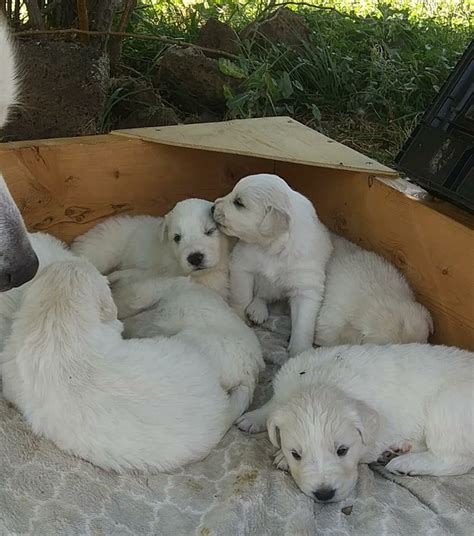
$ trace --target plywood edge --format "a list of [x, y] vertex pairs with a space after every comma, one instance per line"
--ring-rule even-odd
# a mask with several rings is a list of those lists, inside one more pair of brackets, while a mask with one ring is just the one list
[[288, 180], [291, 185], [313, 201], [320, 218], [330, 229], [364, 247], [381, 255], [403, 272], [414, 290], [419, 301], [431, 311], [436, 326], [432, 343], [454, 345], [474, 351], [474, 267], [474, 247], [473, 216], [459, 210], [465, 217], [457, 217], [458, 210], [454, 207], [444, 211], [424, 200], [409, 196], [391, 185], [391, 181], [372, 180], [368, 175], [363, 181], [358, 174], [332, 172], [331, 180], [318, 180], [314, 168], [291, 165], [284, 163], [276, 166], [276, 171]]
[[178, 146], [187, 148], [240, 155], [310, 166], [373, 174], [389, 178], [398, 178], [400, 174], [386, 166], [288, 117], [276, 117], [185, 125], [176, 125], [161, 127], [151, 127], [113, 131], [112, 135], [129, 137], [160, 144]]
[[430, 211], [438, 214], [445, 219], [453, 221], [470, 230], [474, 230], [474, 214], [456, 206], [447, 201], [434, 197], [422, 188], [401, 178], [397, 180], [392, 179], [388, 180], [383, 177], [376, 177], [377, 181], [382, 183], [389, 188], [397, 191], [407, 198], [412, 200]]
[[59, 138], [53, 138], [33, 140], [6, 142], [0, 142], [0, 151], [8, 151], [27, 148], [38, 147], [60, 147], [70, 145], [76, 145], [80, 144], [89, 145], [105, 143], [116, 143], [120, 141], [117, 137], [110, 134], [106, 134], [102, 135], [84, 136], [79, 137]]

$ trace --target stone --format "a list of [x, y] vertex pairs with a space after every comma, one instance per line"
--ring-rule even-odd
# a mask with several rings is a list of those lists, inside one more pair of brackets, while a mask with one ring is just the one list
[[267, 40], [274, 44], [283, 44], [292, 47], [300, 47], [304, 42], [308, 41], [310, 33], [309, 27], [304, 17], [285, 7], [277, 9], [268, 19], [260, 21], [252, 22], [241, 31], [240, 35], [241, 41], [254, 39], [261, 40]]
[[226, 110], [226, 99], [224, 91], [225, 85], [235, 88], [238, 84], [237, 80], [222, 73], [217, 60], [207, 57], [198, 49], [172, 47], [162, 57], [158, 74], [155, 84], [159, 89], [160, 93], [166, 95], [167, 99], [180, 107], [183, 111], [195, 113], [199, 113], [206, 110], [218, 114]]
[[156, 89], [144, 80], [130, 77], [120, 77], [111, 79], [109, 89], [109, 96], [118, 90], [117, 101], [112, 107], [109, 120], [109, 125], [111, 129], [121, 129], [160, 126], [174, 125], [179, 123], [179, 118], [172, 108], [164, 104]]
[[210, 18], [200, 30], [195, 43], [200, 46], [214, 49], [232, 54], [238, 54], [240, 41], [236, 32], [228, 25], [214, 18]]

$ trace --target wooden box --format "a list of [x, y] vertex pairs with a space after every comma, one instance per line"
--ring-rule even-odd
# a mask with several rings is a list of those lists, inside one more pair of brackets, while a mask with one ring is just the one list
[[31, 231], [46, 231], [68, 242], [104, 218], [121, 213], [163, 215], [178, 201], [188, 197], [200, 197], [212, 200], [227, 193], [242, 176], [258, 172], [278, 173], [293, 187], [312, 200], [322, 221], [330, 228], [368, 249], [378, 252], [402, 270], [415, 290], [420, 301], [431, 310], [435, 323], [433, 341], [474, 350], [474, 216], [443, 202], [409, 196], [400, 189], [401, 182], [396, 172], [288, 118], [282, 117], [206, 124], [128, 130], [101, 136], [0, 144], [0, 168]]

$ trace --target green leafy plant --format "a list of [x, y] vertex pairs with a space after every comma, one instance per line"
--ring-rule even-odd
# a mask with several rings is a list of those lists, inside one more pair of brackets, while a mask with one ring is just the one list
[[[399, 146], [431, 101], [473, 36], [472, 0], [435, 0], [428, 2], [416, 0], [307, 0], [287, 6], [305, 17], [310, 30], [310, 40], [296, 50], [259, 40], [243, 42], [237, 60], [221, 59], [218, 66], [222, 73], [239, 81], [224, 89], [227, 102], [227, 118], [242, 118], [275, 115], [290, 115], [383, 161], [390, 163]], [[143, 0], [131, 19], [131, 32], [161, 35], [192, 41], [206, 20], [214, 16], [239, 31], [246, 25], [270, 12], [279, 1], [259, 0]], [[124, 42], [124, 58], [126, 65], [146, 77], [152, 77], [166, 48], [162, 43], [131, 40]]]

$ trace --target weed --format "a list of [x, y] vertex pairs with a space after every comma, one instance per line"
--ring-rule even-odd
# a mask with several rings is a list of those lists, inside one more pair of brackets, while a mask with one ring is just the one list
[[[310, 0], [290, 7], [305, 17], [311, 32], [309, 41], [296, 51], [260, 40], [243, 42], [238, 61], [220, 60], [219, 67], [227, 75], [239, 79], [238, 91], [226, 86], [227, 118], [242, 118], [284, 114], [292, 116], [384, 161], [389, 163], [420, 115], [426, 109], [473, 35], [472, 0], [387, 0], [383, 3], [372, 0]], [[164, 35], [189, 41], [195, 38], [201, 25], [211, 16], [230, 24], [238, 31], [280, 2], [264, 0], [153, 0], [141, 2], [131, 21], [132, 32]], [[128, 40], [124, 45], [124, 62], [147, 77], [154, 72], [166, 47], [162, 43]], [[309, 3], [335, 10], [312, 8]], [[111, 97], [117, 101], [117, 93]]]

